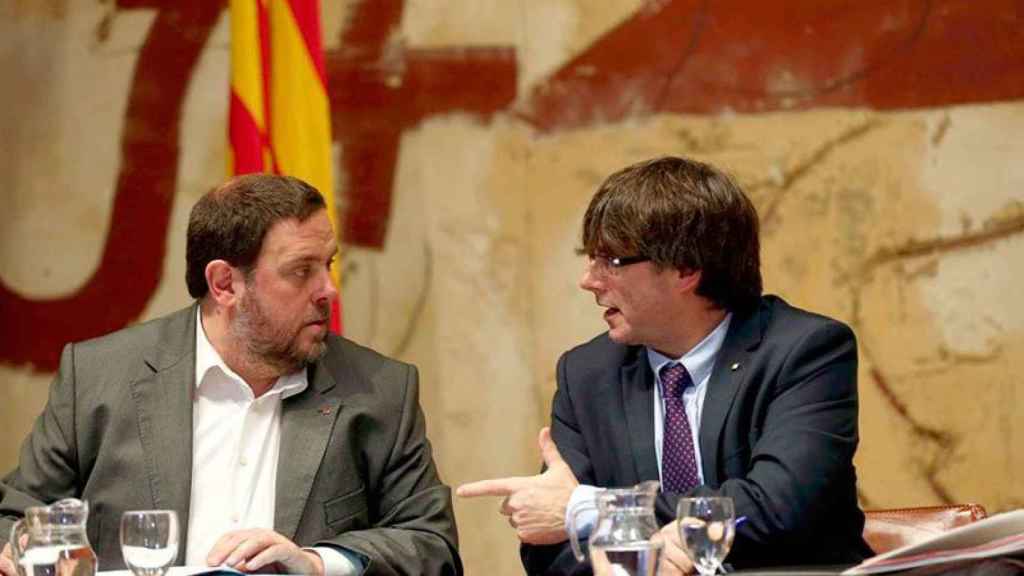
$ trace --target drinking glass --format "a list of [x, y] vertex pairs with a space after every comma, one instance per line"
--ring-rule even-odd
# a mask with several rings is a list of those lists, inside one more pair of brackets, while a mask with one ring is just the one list
[[163, 576], [177, 557], [179, 542], [179, 526], [176, 512], [171, 510], [151, 510], [149, 511], [127, 511], [122, 516], [120, 532], [121, 548], [125, 563], [135, 576]]
[[677, 510], [677, 516], [680, 536], [686, 553], [701, 576], [713, 576], [720, 568], [731, 547], [735, 533], [735, 518], [733, 499], [726, 497], [693, 497], [680, 499]]

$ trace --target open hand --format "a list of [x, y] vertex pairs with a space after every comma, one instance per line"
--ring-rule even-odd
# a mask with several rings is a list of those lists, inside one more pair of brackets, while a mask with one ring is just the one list
[[500, 512], [509, 518], [509, 522], [522, 542], [530, 544], [552, 544], [565, 541], [568, 537], [564, 522], [567, 505], [574, 489], [579, 485], [576, 477], [562, 458], [550, 435], [550, 429], [546, 427], [540, 431], [538, 442], [547, 470], [541, 474], [527, 477], [510, 477], [478, 481], [460, 486], [455, 493], [460, 497], [504, 496]]

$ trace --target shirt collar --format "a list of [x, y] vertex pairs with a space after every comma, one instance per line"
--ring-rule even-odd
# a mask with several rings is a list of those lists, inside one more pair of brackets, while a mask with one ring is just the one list
[[[198, 390], [210, 369], [219, 369], [226, 377], [242, 386], [251, 393], [251, 389], [240, 376], [227, 365], [208, 339], [202, 324], [201, 306], [197, 306], [196, 333], [196, 362], [195, 385]], [[272, 388], [266, 393], [267, 395], [280, 394], [282, 399], [298, 394], [308, 387], [307, 369], [302, 369], [279, 377]]]
[[682, 356], [678, 358], [672, 358], [664, 355], [649, 347], [646, 348], [649, 363], [660, 382], [660, 369], [665, 365], [671, 362], [681, 363], [686, 369], [695, 385], [698, 386], [709, 376], [718, 353], [721, 349], [731, 321], [732, 313], [727, 313], [717, 326], [701, 341], [694, 347]]

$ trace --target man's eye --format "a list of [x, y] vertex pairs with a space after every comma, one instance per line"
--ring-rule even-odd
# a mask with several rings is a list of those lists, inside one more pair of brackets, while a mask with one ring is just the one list
[[294, 272], [295, 275], [301, 278], [304, 278], [308, 276], [310, 271], [308, 267], [303, 267], [296, 269]]

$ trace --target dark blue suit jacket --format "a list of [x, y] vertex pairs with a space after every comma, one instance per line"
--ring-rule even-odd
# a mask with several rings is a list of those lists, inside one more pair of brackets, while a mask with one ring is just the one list
[[[727, 561], [737, 568], [761, 566], [856, 563], [872, 554], [862, 537], [864, 517], [858, 506], [853, 458], [858, 442], [857, 354], [855, 338], [848, 325], [789, 306], [781, 298], [766, 296], [752, 313], [734, 317], [711, 374], [701, 416], [699, 438], [705, 484], [686, 494], [663, 493], [657, 500], [657, 514], [660, 525], [674, 520], [677, 501], [681, 495], [725, 495], [734, 499], [737, 516], [746, 516]], [[580, 483], [604, 487], [624, 487], [659, 478], [653, 427], [654, 376], [643, 347], [615, 344], [604, 334], [563, 354], [557, 365], [557, 388], [552, 407], [552, 437]], [[528, 574], [589, 574], [589, 567], [577, 563], [566, 543], [550, 546], [522, 546], [521, 555]]]

